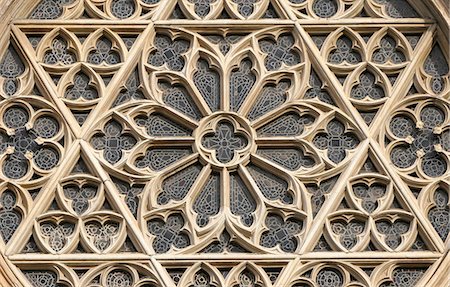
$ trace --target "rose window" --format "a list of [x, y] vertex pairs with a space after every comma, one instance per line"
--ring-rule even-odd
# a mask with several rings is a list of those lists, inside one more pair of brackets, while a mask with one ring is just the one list
[[0, 266], [0, 285], [42, 287], [277, 287], [379, 287], [448, 286], [450, 231], [450, 86], [448, 18], [443, 0], [33, 0], [0, 0], [3, 33], [0, 37]]

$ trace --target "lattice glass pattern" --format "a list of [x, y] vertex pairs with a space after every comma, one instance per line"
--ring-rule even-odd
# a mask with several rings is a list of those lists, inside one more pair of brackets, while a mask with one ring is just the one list
[[0, 54], [0, 285], [41, 287], [327, 287], [350, 286], [379, 287], [448, 286], [450, 227], [450, 79], [447, 17], [437, 1], [389, 0], [15, 0], [6, 12]]

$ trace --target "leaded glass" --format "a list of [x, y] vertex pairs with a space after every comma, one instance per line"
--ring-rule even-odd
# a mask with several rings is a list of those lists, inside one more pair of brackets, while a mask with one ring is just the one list
[[294, 218], [290, 218], [285, 221], [283, 218], [276, 214], [268, 214], [265, 220], [265, 224], [268, 230], [262, 234], [261, 239], [261, 245], [268, 248], [272, 248], [278, 245], [282, 251], [287, 252], [294, 252], [297, 248], [299, 243], [297, 238], [294, 236], [301, 232], [303, 226], [302, 222]]
[[412, 137], [414, 139], [412, 143], [400, 144], [395, 146], [392, 150], [390, 156], [394, 165], [400, 168], [406, 168], [410, 167], [415, 163], [417, 158], [421, 157], [421, 169], [427, 176], [436, 177], [443, 175], [447, 170], [448, 166], [444, 156], [439, 151], [435, 149], [435, 145], [439, 143], [443, 143], [442, 147], [447, 148], [448, 139], [445, 137], [446, 133], [436, 133], [432, 131], [444, 123], [444, 113], [442, 109], [437, 106], [431, 105], [426, 105], [420, 112], [420, 120], [424, 123], [422, 127], [418, 128], [410, 117], [401, 115], [394, 117], [390, 123], [390, 128], [393, 134], [400, 138]]
[[219, 212], [220, 208], [221, 199], [220, 193], [221, 189], [220, 184], [220, 176], [216, 174], [212, 174], [208, 179], [205, 185], [202, 189], [195, 201], [193, 205], [193, 210], [197, 213], [197, 217], [196, 222], [198, 226], [203, 227], [209, 223], [210, 217], [215, 215]]
[[177, 39], [173, 41], [167, 36], [163, 35], [157, 34], [155, 38], [154, 43], [156, 50], [151, 53], [148, 59], [149, 63], [154, 66], [159, 67], [165, 64], [170, 69], [176, 71], [180, 71], [184, 68], [185, 62], [182, 55], [188, 51], [190, 44], [189, 42], [183, 39]]
[[217, 111], [220, 107], [220, 78], [218, 73], [209, 67], [208, 61], [201, 59], [197, 63], [197, 70], [194, 74], [193, 80], [197, 88], [207, 103], [209, 107], [212, 111]]
[[236, 112], [240, 107], [250, 92], [256, 80], [255, 76], [251, 69], [252, 69], [252, 63], [250, 59], [244, 59], [240, 64], [238, 68], [232, 71], [230, 79], [230, 108]]
[[179, 172], [164, 179], [162, 185], [162, 192], [158, 195], [157, 200], [158, 204], [167, 204], [171, 200], [179, 201], [183, 199], [187, 194], [194, 183], [198, 175], [200, 174], [201, 168], [199, 165], [192, 165]]
[[[96, 49], [90, 52], [88, 56], [87, 61], [92, 64], [97, 65], [103, 64], [112, 65], [120, 63], [121, 61], [119, 53], [113, 50], [112, 43], [108, 38], [103, 36], [97, 40]], [[127, 0], [117, 0], [117, 2], [124, 2]]]
[[54, 65], [60, 64], [67, 65], [72, 64], [76, 62], [76, 55], [69, 49], [69, 45], [66, 39], [58, 35], [52, 42], [51, 50], [47, 51], [44, 56], [43, 60], [45, 64]]
[[262, 127], [257, 131], [260, 136], [298, 136], [303, 133], [306, 126], [311, 125], [314, 121], [314, 117], [310, 115], [300, 115], [292, 112], [281, 116], [275, 119], [268, 124]]
[[292, 66], [300, 63], [300, 57], [293, 47], [295, 40], [293, 36], [288, 34], [283, 34], [278, 37], [277, 41], [273, 41], [272, 39], [264, 39], [259, 42], [260, 49], [267, 54], [265, 61], [265, 65], [267, 70], [279, 70], [283, 63], [288, 66]]
[[0, 54], [0, 263], [0, 281], [13, 286], [204, 287], [238, 287], [439, 286], [446, 282], [450, 208], [448, 175], [450, 162], [450, 122], [447, 20], [439, 0], [423, 3], [417, 0], [40, 0], [9, 1], [2, 7], [3, 50]]
[[256, 203], [252, 195], [249, 191], [245, 184], [240, 177], [236, 174], [230, 174], [230, 201], [231, 205], [230, 208], [232, 213], [236, 215], [240, 216], [241, 220], [244, 225], [249, 226], [253, 224], [254, 218], [252, 214], [256, 209]]
[[240, 150], [246, 147], [248, 143], [247, 137], [237, 134], [233, 125], [227, 121], [223, 121], [218, 123], [216, 130], [214, 134], [207, 135], [203, 137], [202, 142], [203, 146], [209, 149], [215, 150], [215, 155], [218, 161], [222, 163], [226, 163], [232, 160], [235, 156], [235, 151]]
[[290, 82], [283, 80], [275, 86], [268, 86], [264, 87], [251, 109], [247, 117], [251, 120], [254, 120], [264, 115], [274, 109], [282, 105], [286, 100], [286, 92], [290, 85]]
[[20, 224], [22, 220], [22, 215], [17, 209], [17, 196], [13, 191], [9, 190], [5, 190], [0, 196], [0, 234], [6, 244], [7, 244]]
[[156, 236], [156, 239], [153, 243], [153, 247], [156, 253], [164, 253], [168, 251], [172, 246], [179, 249], [184, 248], [191, 244], [188, 234], [182, 230], [185, 223], [183, 217], [179, 214], [172, 214], [168, 217], [166, 222], [160, 219], [152, 219], [148, 222], [147, 226], [150, 233]]
[[438, 188], [434, 193], [434, 207], [430, 209], [428, 213], [428, 217], [431, 223], [436, 231], [439, 235], [442, 240], [445, 241], [450, 231], [450, 217], [449, 196], [448, 192], [441, 188]]
[[73, 81], [73, 85], [69, 86], [65, 93], [65, 98], [71, 100], [77, 100], [81, 99], [88, 100], [93, 100], [98, 98], [98, 93], [96, 88], [92, 86], [91, 81], [89, 76], [83, 72], [78, 72], [80, 73], [75, 74]]

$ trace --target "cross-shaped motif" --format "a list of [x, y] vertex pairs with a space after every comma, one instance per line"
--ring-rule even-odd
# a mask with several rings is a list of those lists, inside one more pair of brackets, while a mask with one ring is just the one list
[[190, 42], [185, 40], [179, 39], [175, 39], [173, 42], [168, 36], [157, 34], [155, 38], [154, 43], [156, 50], [150, 54], [148, 59], [148, 63], [154, 66], [159, 67], [167, 63], [168, 68], [175, 71], [181, 71], [184, 67], [185, 61], [181, 55], [189, 50]]
[[248, 145], [248, 141], [246, 137], [242, 135], [236, 133], [234, 126], [230, 122], [226, 121], [220, 121], [217, 125], [214, 133], [205, 135], [202, 139], [202, 144], [205, 148], [214, 150], [216, 151], [215, 155], [217, 160], [222, 163], [228, 163], [235, 157], [236, 151], [244, 149]]
[[334, 119], [328, 123], [327, 128], [327, 133], [319, 133], [314, 137], [313, 142], [319, 149], [323, 150], [327, 150], [327, 154], [329, 159], [336, 164], [342, 161], [346, 156], [346, 150], [355, 149], [359, 142], [359, 141], [353, 133], [349, 132], [345, 132], [345, 128], [343, 124], [338, 120]]
[[150, 220], [147, 224], [148, 230], [151, 234], [157, 236], [153, 242], [153, 247], [156, 253], [163, 253], [168, 252], [172, 245], [177, 248], [181, 249], [187, 247], [190, 243], [189, 237], [182, 229], [185, 223], [183, 217], [179, 214], [171, 214], [167, 219], [166, 223], [160, 219], [154, 219]]
[[267, 54], [265, 61], [265, 65], [267, 70], [278, 70], [284, 62], [288, 66], [292, 66], [300, 63], [300, 56], [293, 47], [295, 43], [295, 40], [293, 36], [289, 34], [282, 34], [276, 42], [271, 39], [266, 39], [259, 41], [259, 46], [262, 51]]
[[265, 224], [269, 230], [264, 232], [261, 237], [260, 242], [261, 245], [268, 248], [272, 248], [278, 245], [280, 245], [281, 250], [285, 252], [293, 252], [296, 250], [299, 243], [295, 237], [302, 230], [303, 226], [302, 222], [294, 218], [290, 218], [285, 221], [281, 216], [272, 213], [268, 215], [265, 221]]
[[99, 133], [95, 134], [91, 140], [91, 145], [97, 150], [103, 150], [104, 157], [109, 163], [114, 164], [118, 162], [122, 157], [122, 150], [130, 150], [137, 142], [135, 138], [130, 134], [126, 133], [122, 133], [122, 128], [121, 124], [114, 120], [110, 120], [104, 127], [104, 133]]

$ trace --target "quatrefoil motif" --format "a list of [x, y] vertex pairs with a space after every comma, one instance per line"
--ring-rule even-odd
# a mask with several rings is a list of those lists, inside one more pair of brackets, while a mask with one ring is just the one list
[[156, 50], [151, 53], [148, 59], [148, 63], [154, 66], [159, 67], [166, 64], [169, 69], [176, 71], [180, 71], [184, 68], [185, 62], [182, 55], [187, 52], [190, 46], [190, 42], [186, 40], [180, 39], [175, 39], [173, 42], [168, 36], [157, 34], [155, 38], [154, 43]]
[[355, 149], [359, 143], [359, 139], [351, 132], [345, 132], [345, 126], [338, 120], [334, 119], [329, 122], [326, 129], [328, 133], [319, 133], [314, 137], [313, 142], [319, 149], [323, 150], [327, 150], [327, 154], [329, 159], [336, 164], [344, 160], [346, 156], [346, 151], [349, 150]]
[[237, 151], [244, 149], [248, 144], [248, 139], [244, 135], [237, 133], [234, 127], [230, 122], [226, 121], [220, 121], [217, 125], [214, 134], [209, 134], [205, 135], [202, 139], [202, 145], [206, 148], [211, 150], [215, 150], [215, 156], [218, 161], [222, 163], [227, 163], [231, 161], [235, 156]]
[[[57, 121], [52, 116], [42, 116], [35, 120], [34, 126], [31, 130], [28, 127], [30, 119], [30, 114], [28, 110], [20, 106], [12, 106], [7, 108], [3, 115], [3, 121], [7, 128], [14, 130], [13, 135], [8, 135], [0, 129], [0, 152], [5, 152], [8, 147], [13, 147], [13, 152], [7, 155], [6, 159], [3, 163], [3, 172], [8, 178], [16, 179], [24, 177], [28, 173], [31, 157], [38, 168], [45, 170], [51, 170], [59, 163], [59, 153], [55, 148], [51, 147], [47, 144], [47, 140], [56, 136], [60, 129]], [[38, 137], [42, 140], [37, 141]]]
[[420, 169], [428, 176], [433, 177], [438, 177], [444, 175], [448, 168], [448, 163], [446, 155], [435, 148], [438, 144], [444, 150], [450, 152], [450, 129], [440, 130], [445, 120], [445, 112], [440, 108], [433, 105], [428, 105], [421, 110], [420, 115], [420, 120], [423, 124], [418, 127], [410, 117], [405, 115], [397, 115], [391, 121], [389, 127], [393, 134], [400, 139], [400, 142], [393, 147], [390, 154], [391, 159], [395, 166], [402, 169], [412, 167], [418, 158], [422, 159]]
[[190, 243], [190, 239], [187, 233], [182, 230], [185, 223], [183, 217], [179, 214], [173, 214], [168, 217], [166, 222], [160, 219], [153, 219], [149, 220], [147, 224], [148, 230], [152, 235], [156, 236], [153, 242], [153, 248], [156, 253], [164, 253], [170, 250], [172, 246], [179, 249], [187, 247]]
[[103, 150], [103, 156], [110, 164], [114, 164], [121, 160], [123, 154], [123, 150], [129, 150], [134, 147], [137, 142], [134, 136], [128, 133], [122, 133], [123, 129], [121, 124], [115, 120], [111, 120], [104, 126], [104, 133], [98, 133], [93, 136], [91, 140], [91, 145], [97, 150]]
[[278, 244], [283, 252], [293, 252], [298, 248], [299, 243], [296, 237], [302, 230], [303, 226], [303, 222], [299, 220], [294, 218], [290, 218], [285, 221], [281, 216], [272, 213], [267, 216], [265, 221], [265, 225], [269, 230], [264, 232], [261, 236], [260, 243], [263, 247], [271, 248], [276, 247]]
[[300, 56], [296, 50], [293, 47], [295, 43], [294, 37], [290, 34], [285, 33], [278, 37], [277, 41], [270, 39], [264, 39], [259, 41], [259, 46], [262, 51], [267, 54], [265, 61], [265, 65], [266, 69], [271, 71], [280, 69], [280, 68], [283, 63], [288, 66], [292, 66], [300, 63]]

